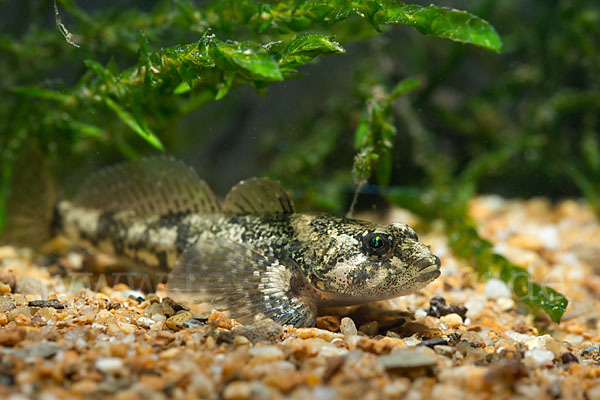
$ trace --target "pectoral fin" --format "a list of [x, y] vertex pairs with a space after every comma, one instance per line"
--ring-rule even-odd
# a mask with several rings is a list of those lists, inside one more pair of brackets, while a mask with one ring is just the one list
[[211, 308], [227, 313], [231, 317], [245, 324], [253, 323], [265, 318], [269, 318], [280, 324], [291, 324], [295, 326], [313, 326], [316, 319], [316, 306], [311, 294], [312, 290], [295, 264], [290, 260], [280, 260], [267, 256], [256, 250], [228, 240], [218, 238], [210, 240], [201, 240], [183, 253], [168, 279], [167, 288], [169, 295], [179, 301], [190, 304], [209, 304]]

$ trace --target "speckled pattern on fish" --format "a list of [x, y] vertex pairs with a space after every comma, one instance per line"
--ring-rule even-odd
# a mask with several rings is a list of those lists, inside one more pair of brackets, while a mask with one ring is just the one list
[[314, 325], [319, 307], [351, 305], [392, 298], [417, 291], [440, 275], [440, 261], [406, 224], [395, 223], [385, 226], [363, 221], [323, 214], [296, 213], [291, 199], [279, 183], [263, 178], [251, 178], [233, 187], [221, 206], [206, 184], [185, 164], [167, 157], [157, 157], [115, 166], [99, 172], [88, 178], [73, 201], [61, 201], [56, 204], [53, 224], [58, 232], [90, 249], [111, 255], [148, 271], [169, 271], [168, 288], [170, 295], [182, 301], [200, 304], [223, 311], [246, 324], [264, 318], [298, 326]]

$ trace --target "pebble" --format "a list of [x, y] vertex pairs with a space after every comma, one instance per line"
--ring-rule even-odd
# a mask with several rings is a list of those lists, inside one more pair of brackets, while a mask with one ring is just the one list
[[334, 316], [324, 316], [322, 317], [318, 317], [316, 322], [316, 326], [321, 329], [325, 329], [330, 331], [335, 332], [339, 331], [340, 327], [340, 320], [338, 317]]
[[0, 346], [6, 346], [10, 347], [15, 345], [24, 340], [27, 334], [25, 328], [7, 328], [0, 330]]
[[436, 353], [447, 357], [452, 357], [454, 350], [452, 346], [446, 345], [435, 345], [433, 348]]
[[112, 374], [122, 372], [124, 366], [123, 362], [120, 358], [112, 357], [101, 357], [96, 360], [95, 365], [96, 369], [102, 372], [106, 373], [110, 373]]
[[463, 324], [463, 320], [461, 316], [455, 313], [451, 313], [440, 318], [441, 322], [446, 324], [448, 327], [453, 328], [457, 328]]
[[12, 292], [12, 289], [9, 284], [8, 284], [1, 282], [0, 283], [0, 295], [2, 295], [7, 294]]
[[377, 360], [378, 364], [382, 365], [385, 369], [404, 368], [412, 368], [432, 366], [437, 364], [438, 357], [430, 352], [421, 351], [417, 349], [413, 350], [399, 350], [386, 355], [379, 356]]
[[15, 324], [19, 326], [29, 326], [31, 323], [31, 318], [28, 316], [24, 314], [18, 314], [14, 319]]
[[526, 351], [524, 356], [525, 360], [525, 363], [537, 367], [545, 365], [552, 362], [555, 357], [551, 351], [538, 348], [534, 348], [534, 349]]
[[185, 322], [192, 319], [193, 317], [192, 313], [188, 311], [182, 311], [168, 318], [166, 322], [167, 327], [173, 330], [180, 330], [185, 328]]
[[343, 317], [341, 321], [340, 326], [341, 333], [347, 338], [347, 337], [357, 335], [358, 332], [356, 326], [354, 322], [351, 318], [347, 317]]
[[225, 386], [222, 395], [223, 399], [228, 400], [241, 400], [252, 399], [269, 398], [270, 392], [267, 386], [261, 382], [253, 381], [255, 382], [235, 381]]
[[49, 291], [45, 284], [43, 284], [41, 280], [37, 278], [29, 276], [22, 276], [17, 280], [16, 285], [15, 292], [25, 295], [34, 295], [42, 297], [48, 297]]
[[510, 289], [506, 283], [498, 279], [492, 278], [487, 281], [484, 287], [484, 292], [485, 296], [489, 299], [509, 298], [512, 297], [512, 293]]
[[61, 347], [55, 344], [46, 342], [39, 342], [41, 343], [36, 343], [31, 346], [28, 351], [28, 355], [33, 357], [48, 358], [52, 357], [58, 353], [61, 349]]
[[56, 299], [52, 299], [50, 300], [37, 300], [29, 301], [28, 303], [28, 307], [50, 307], [56, 309], [64, 309], [67, 305], [63, 303]]
[[275, 346], [260, 346], [249, 349], [247, 352], [255, 358], [263, 362], [270, 361], [280, 360], [284, 359], [284, 353], [279, 347]]
[[514, 308], [515, 307], [515, 303], [513, 299], [508, 297], [501, 297], [496, 300], [496, 303], [501, 311], [508, 311]]

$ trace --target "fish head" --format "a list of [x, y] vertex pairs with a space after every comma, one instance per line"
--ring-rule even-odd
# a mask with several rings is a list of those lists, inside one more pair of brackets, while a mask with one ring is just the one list
[[387, 226], [349, 219], [343, 219], [326, 231], [328, 238], [321, 238], [327, 243], [320, 258], [320, 263], [312, 266], [312, 273], [309, 280], [320, 293], [324, 303], [332, 305], [357, 304], [402, 296], [419, 290], [440, 276], [440, 259], [432, 253], [428, 246], [420, 242], [414, 230], [404, 223], [393, 223]]

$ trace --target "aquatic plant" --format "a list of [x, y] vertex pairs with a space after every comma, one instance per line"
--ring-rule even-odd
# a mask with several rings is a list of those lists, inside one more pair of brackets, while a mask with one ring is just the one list
[[[446, 220], [451, 243], [457, 253], [470, 260], [482, 276], [497, 276], [511, 283], [517, 296], [544, 310], [557, 322], [566, 307], [566, 299], [556, 292], [533, 285], [527, 273], [491, 251], [489, 244], [478, 235], [466, 213], [466, 202], [480, 189], [506, 187], [502, 178], [512, 182], [510, 194], [531, 195], [539, 174], [545, 174], [548, 194], [583, 193], [593, 205], [599, 204], [600, 156], [597, 131], [597, 81], [587, 77], [597, 76], [598, 41], [589, 40], [598, 32], [598, 6], [586, 1], [579, 5], [527, 5], [527, 11], [564, 30], [546, 31], [541, 24], [523, 24], [507, 29], [515, 14], [514, 5], [499, 5], [485, 0], [477, 12], [506, 27], [505, 42], [516, 68], [498, 67], [502, 43], [495, 29], [483, 19], [468, 12], [434, 6], [409, 5], [393, 0], [328, 1], [292, 0], [273, 2], [219, 0], [198, 4], [188, 0], [156, 1], [145, 10], [104, 8], [88, 12], [71, 0], [58, 0], [59, 30], [45, 22], [55, 12], [52, 3], [30, 5], [26, 31], [20, 28], [21, 18], [0, 39], [3, 100], [0, 104], [0, 118], [6, 122], [0, 134], [0, 227], [15, 160], [23, 146], [34, 139], [53, 160], [60, 174], [98, 152], [106, 159], [122, 157], [135, 158], [150, 151], [175, 148], [201, 132], [182, 132], [183, 118], [246, 87], [261, 93], [284, 82], [303, 78], [304, 66], [327, 56], [344, 57], [357, 66], [350, 90], [315, 100], [322, 102], [317, 113], [305, 112], [297, 132], [261, 132], [262, 154], [270, 154], [264, 167], [305, 194], [304, 201], [312, 206], [339, 210], [347, 205], [344, 190], [367, 183], [374, 174], [380, 191], [388, 200], [417, 212], [425, 218]], [[477, 90], [439, 93], [445, 82], [461, 83], [464, 76], [482, 74], [487, 66], [493, 81]], [[407, 25], [423, 35], [459, 42], [435, 41], [404, 31], [399, 44], [393, 42], [393, 25]], [[367, 44], [366, 56], [343, 54], [347, 47]], [[414, 68], [385, 68], [410, 59]], [[426, 61], [426, 54], [441, 54], [439, 63]], [[464, 43], [494, 52], [471, 52]], [[353, 129], [355, 138], [338, 147]], [[468, 72], [455, 76], [461, 64]], [[283, 136], [290, 144], [281, 146]], [[514, 275], [524, 276], [514, 283]]]

